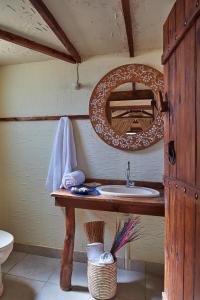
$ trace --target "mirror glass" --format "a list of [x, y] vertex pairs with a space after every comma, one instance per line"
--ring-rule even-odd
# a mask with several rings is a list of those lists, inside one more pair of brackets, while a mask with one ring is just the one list
[[133, 135], [144, 132], [150, 129], [158, 113], [158, 109], [155, 97], [153, 91], [146, 86], [135, 82], [126, 83], [119, 86], [113, 90], [108, 99], [106, 105], [106, 112], [107, 120], [113, 130], [119, 134]]

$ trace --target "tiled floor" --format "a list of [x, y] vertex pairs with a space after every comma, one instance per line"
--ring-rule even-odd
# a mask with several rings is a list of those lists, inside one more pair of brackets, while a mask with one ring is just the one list
[[[3, 277], [5, 290], [1, 300], [88, 300], [92, 300], [87, 288], [87, 273], [86, 264], [78, 263], [74, 263], [74, 269], [72, 282], [73, 284], [73, 290], [69, 292], [62, 291], [59, 286], [59, 275], [60, 263], [59, 259], [44, 257], [17, 252], [13, 252], [7, 261], [2, 267]], [[163, 281], [161, 277], [148, 274], [141, 272], [118, 270], [118, 288], [116, 300], [161, 300], [161, 293], [163, 290]]]

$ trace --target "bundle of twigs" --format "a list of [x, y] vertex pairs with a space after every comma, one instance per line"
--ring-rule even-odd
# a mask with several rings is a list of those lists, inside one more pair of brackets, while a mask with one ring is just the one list
[[140, 222], [140, 218], [139, 217], [135, 217], [131, 219], [130, 218], [127, 222], [126, 221], [122, 227], [120, 223], [119, 223], [114, 240], [112, 246], [110, 253], [115, 257], [116, 253], [125, 245], [140, 238], [140, 230], [139, 226]]
[[104, 227], [105, 225], [104, 221], [91, 221], [93, 222], [88, 222], [84, 224], [86, 235], [89, 243], [93, 243], [97, 242], [104, 243]]

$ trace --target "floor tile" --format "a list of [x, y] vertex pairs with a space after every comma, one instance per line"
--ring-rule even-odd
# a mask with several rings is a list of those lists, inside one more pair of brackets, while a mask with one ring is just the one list
[[37, 281], [28, 279], [23, 277], [19, 277], [10, 275], [6, 275], [3, 282], [4, 284], [4, 293], [2, 297], [1, 296], [1, 300], [35, 300], [35, 298], [37, 294], [45, 284], [44, 282]]
[[[88, 291], [87, 274], [87, 264], [74, 262], [74, 266], [72, 280], [73, 290], [69, 292], [65, 292], [61, 290], [59, 285], [60, 269], [60, 260], [58, 259], [45, 257], [34, 255], [26, 255], [25, 253], [13, 252], [7, 262], [3, 267], [4, 276], [5, 290], [2, 300], [48, 300], [93, 300]], [[128, 271], [118, 269], [118, 283], [117, 294], [114, 300], [161, 300], [161, 294], [163, 290], [163, 279], [164, 278], [147, 273], [145, 279], [145, 272]]]
[[47, 281], [49, 278], [60, 264], [60, 260], [55, 258], [51, 258], [33, 255], [27, 255], [24, 259], [11, 269], [8, 273], [12, 275], [25, 277], [31, 279], [43, 281]]
[[124, 270], [118, 270], [118, 280], [117, 295], [116, 299], [133, 300], [145, 300], [145, 274], [141, 272], [128, 271]]
[[164, 276], [164, 264], [155, 263], [147, 262], [146, 262], [146, 274], [148, 274], [154, 276]]
[[74, 270], [72, 278], [72, 284], [75, 286], [79, 286], [88, 287], [87, 272], [87, 264], [79, 263], [75, 263], [74, 266]]
[[12, 269], [10, 268], [12, 268], [26, 256], [27, 254], [23, 252], [19, 252], [13, 251], [10, 255], [7, 260], [2, 266], [2, 272], [5, 273], [6, 273]]
[[59, 286], [56, 284], [51, 283], [47, 282], [43, 288], [37, 296], [36, 296], [35, 300], [73, 300], [88, 300], [90, 296], [86, 288], [83, 287], [78, 289], [73, 289], [73, 291], [66, 292], [61, 290]]
[[146, 300], [161, 300], [162, 298], [162, 293], [164, 289], [164, 281], [163, 277], [157, 276], [153, 276], [147, 275], [146, 280]]
[[[72, 283], [73, 286], [79, 286], [86, 287], [88, 286], [87, 277], [87, 265], [83, 263], [74, 262], [73, 268]], [[49, 279], [48, 282], [53, 283], [59, 285], [60, 277], [60, 268], [59, 266]]]
[[[145, 298], [145, 277], [144, 273], [140, 273], [132, 271], [118, 270], [118, 285], [117, 294], [115, 298], [113, 299], [118, 300], [144, 300]], [[72, 280], [73, 289], [80, 289], [81, 291], [81, 287], [85, 287], [87, 291], [87, 265], [82, 263], [74, 263], [73, 275]], [[60, 268], [58, 268], [49, 279], [48, 283], [53, 283], [55, 284], [59, 287]], [[90, 300], [94, 299], [90, 295]]]
[[130, 262], [130, 270], [137, 272], [141, 272], [145, 273], [146, 266], [144, 261], [134, 260]]

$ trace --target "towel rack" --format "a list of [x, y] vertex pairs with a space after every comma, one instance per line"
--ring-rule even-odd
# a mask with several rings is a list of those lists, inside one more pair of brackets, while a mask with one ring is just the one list
[[23, 121], [49, 121], [58, 120], [62, 117], [68, 117], [73, 120], [80, 120], [89, 119], [89, 115], [52, 115], [50, 116], [37, 116], [19, 117], [0, 117], [0, 122], [9, 122], [18, 121], [16, 122]]

